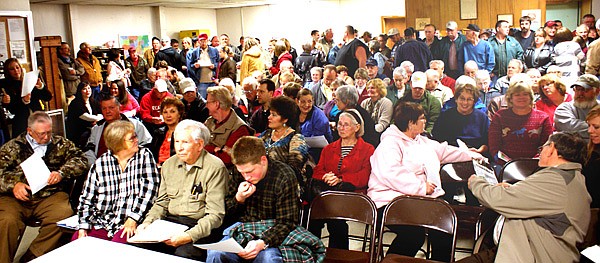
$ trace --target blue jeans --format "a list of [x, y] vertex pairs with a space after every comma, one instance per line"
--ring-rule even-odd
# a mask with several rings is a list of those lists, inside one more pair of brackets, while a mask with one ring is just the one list
[[[213, 250], [208, 250], [206, 263], [231, 262], [248, 262], [234, 253], [225, 252]], [[283, 263], [282, 255], [279, 249], [275, 247], [271, 248], [268, 248], [258, 253], [257, 257], [252, 261], [257, 263], [261, 262], [270, 263], [272, 262], [277, 263]], [[237, 226], [242, 223], [238, 222], [227, 228], [223, 231], [224, 237], [222, 240], [226, 240], [230, 238], [229, 233], [231, 229]]]

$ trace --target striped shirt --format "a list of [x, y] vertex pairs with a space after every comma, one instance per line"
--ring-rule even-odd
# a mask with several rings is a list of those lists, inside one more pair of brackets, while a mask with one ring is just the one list
[[338, 171], [342, 170], [341, 169], [342, 164], [343, 160], [351, 151], [354, 147], [354, 145], [350, 145], [352, 146], [341, 146], [341, 157], [338, 164]]
[[108, 235], [111, 236], [120, 229], [128, 217], [140, 223], [146, 214], [157, 193], [160, 179], [153, 156], [147, 148], [140, 147], [139, 151], [129, 159], [127, 165], [122, 172], [117, 159], [109, 150], [98, 158], [92, 166], [89, 173], [79, 200], [78, 212], [80, 229], [98, 229], [102, 228], [108, 231]]

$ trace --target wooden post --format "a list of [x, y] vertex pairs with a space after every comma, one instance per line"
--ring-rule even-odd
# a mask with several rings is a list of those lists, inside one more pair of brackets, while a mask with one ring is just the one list
[[61, 36], [42, 36], [35, 38], [35, 41], [39, 41], [42, 57], [42, 69], [45, 75], [46, 84], [53, 96], [52, 100], [49, 103], [50, 110], [59, 109], [64, 109], [63, 104], [66, 108], [66, 104], [64, 100], [64, 90], [58, 66], [58, 61], [57, 48], [61, 46]]

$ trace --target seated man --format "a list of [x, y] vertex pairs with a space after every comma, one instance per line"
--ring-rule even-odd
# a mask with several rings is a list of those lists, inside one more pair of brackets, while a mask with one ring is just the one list
[[219, 231], [212, 235], [213, 230], [221, 226], [225, 213], [225, 195], [228, 178], [228, 172], [221, 160], [207, 152], [203, 149], [210, 136], [208, 129], [201, 123], [191, 120], [183, 120], [177, 126], [174, 132], [176, 155], [169, 158], [163, 163], [161, 171], [161, 181], [157, 198], [143, 223], [139, 226], [137, 231], [141, 231], [155, 220], [162, 219], [186, 225], [191, 228], [184, 232], [177, 234], [162, 243], [150, 244], [140, 244], [142, 247], [183, 257], [205, 261], [206, 251], [193, 246], [193, 242], [201, 244], [216, 242], [220, 237]]
[[143, 96], [140, 102], [140, 116], [144, 125], [152, 133], [154, 133], [154, 130], [164, 123], [161, 116], [160, 109], [160, 105], [163, 99], [167, 97], [174, 97], [168, 90], [166, 81], [162, 79], [158, 79], [155, 83], [154, 88], [148, 93]]
[[[233, 162], [241, 175], [234, 176], [231, 186], [237, 186], [237, 191], [226, 198], [227, 213], [243, 223], [261, 223], [266, 220], [274, 221], [274, 225], [267, 230], [256, 235], [256, 237], [247, 243], [244, 250], [238, 254], [209, 250], [207, 262], [240, 262], [244, 260], [255, 262], [283, 262], [282, 253], [278, 248], [290, 233], [298, 224], [299, 216], [298, 184], [293, 168], [281, 162], [268, 159], [263, 141], [255, 137], [246, 136], [239, 139], [233, 147], [232, 152]], [[233, 229], [227, 229], [225, 234], [235, 238], [232, 234]], [[234, 227], [240, 232], [239, 228], [236, 223]]]
[[[62, 234], [56, 222], [71, 216], [73, 212], [69, 203], [68, 186], [68, 181], [83, 174], [87, 166], [85, 158], [81, 150], [76, 147], [74, 143], [60, 136], [52, 134], [52, 120], [45, 112], [37, 111], [28, 117], [28, 130], [0, 147], [0, 238], [0, 262], [4, 263], [13, 262], [15, 254], [19, 245], [19, 237], [23, 235], [26, 226], [23, 221], [33, 217], [42, 221], [38, 236], [34, 239], [25, 255], [21, 258], [22, 262], [27, 262], [56, 248]], [[49, 184], [33, 195], [20, 164], [35, 153], [40, 155], [51, 172], [47, 182]]]
[[587, 139], [589, 138], [588, 125], [585, 121], [586, 116], [590, 110], [600, 103], [597, 98], [600, 93], [600, 82], [596, 76], [589, 74], [584, 74], [578, 78], [578, 79], [571, 87], [574, 92], [574, 100], [570, 102], [565, 102], [561, 104], [556, 108], [554, 121], [555, 128], [557, 131], [570, 132], [577, 132], [582, 138]]
[[152, 142], [152, 137], [148, 131], [141, 122], [134, 118], [128, 118], [124, 115], [120, 113], [120, 104], [117, 98], [109, 95], [102, 97], [100, 104], [103, 117], [103, 120], [99, 121], [91, 130], [90, 136], [84, 149], [86, 157], [90, 166], [94, 163], [97, 158], [107, 151], [107, 148], [104, 141], [103, 134], [104, 128], [109, 124], [117, 120], [123, 120], [130, 121], [134, 126], [136, 135], [138, 139], [138, 143], [140, 146], [144, 146]]
[[484, 178], [473, 175], [469, 180], [469, 188], [483, 205], [494, 210], [505, 217], [497, 252], [494, 250], [481, 252], [460, 262], [578, 262], [580, 257], [576, 244], [582, 242], [587, 230], [590, 218], [590, 205], [591, 199], [586, 189], [585, 180], [581, 172], [581, 164], [585, 162], [586, 152], [580, 150], [586, 148], [586, 142], [574, 133], [557, 133], [550, 136], [548, 140], [542, 147], [538, 164], [543, 169], [531, 175], [524, 180], [511, 185], [504, 183], [496, 185], [490, 185]]
[[254, 130], [247, 125], [232, 109], [232, 98], [227, 88], [219, 86], [209, 87], [207, 91], [207, 106], [210, 116], [205, 123], [211, 134], [210, 140], [205, 149], [210, 153], [221, 159], [225, 164], [228, 169], [233, 169], [233, 164], [231, 160], [230, 151], [237, 140], [243, 136], [254, 135]]
[[406, 94], [399, 101], [403, 101], [419, 103], [423, 108], [425, 112], [426, 120], [426, 124], [425, 131], [430, 134], [433, 128], [434, 124], [437, 120], [441, 112], [441, 105], [440, 101], [436, 98], [426, 89], [427, 81], [427, 77], [425, 73], [417, 71], [412, 75], [410, 85], [412, 90], [407, 90]]

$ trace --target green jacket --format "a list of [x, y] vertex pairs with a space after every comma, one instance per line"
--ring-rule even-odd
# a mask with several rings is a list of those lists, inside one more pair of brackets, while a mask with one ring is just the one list
[[495, 65], [492, 73], [493, 73], [499, 78], [507, 74], [507, 68], [508, 64], [511, 59], [517, 59], [521, 60], [524, 52], [519, 42], [514, 38], [508, 35], [505, 41], [505, 48], [495, 37], [488, 40], [490, 45], [494, 51], [495, 59]]
[[425, 112], [426, 124], [425, 131], [430, 134], [433, 128], [434, 124], [437, 120], [441, 112], [441, 104], [439, 100], [435, 97], [428, 91], [426, 90], [424, 95], [420, 100], [416, 100], [412, 98], [411, 90], [408, 87], [405, 94], [399, 101], [415, 102], [420, 104], [423, 108]]
[[[57, 171], [61, 172], [63, 179], [61, 183], [47, 186], [38, 192], [33, 196], [32, 200], [38, 200], [49, 196], [60, 191], [68, 191], [69, 184], [68, 180], [79, 176], [85, 172], [87, 168], [87, 161], [82, 151], [72, 142], [63, 137], [57, 135], [53, 135], [51, 141], [47, 147], [46, 153], [43, 159], [50, 171]], [[0, 195], [4, 195], [13, 196], [13, 188], [19, 182], [28, 184], [20, 164], [32, 155], [34, 152], [31, 146], [26, 139], [26, 131], [3, 145], [0, 149]]]

